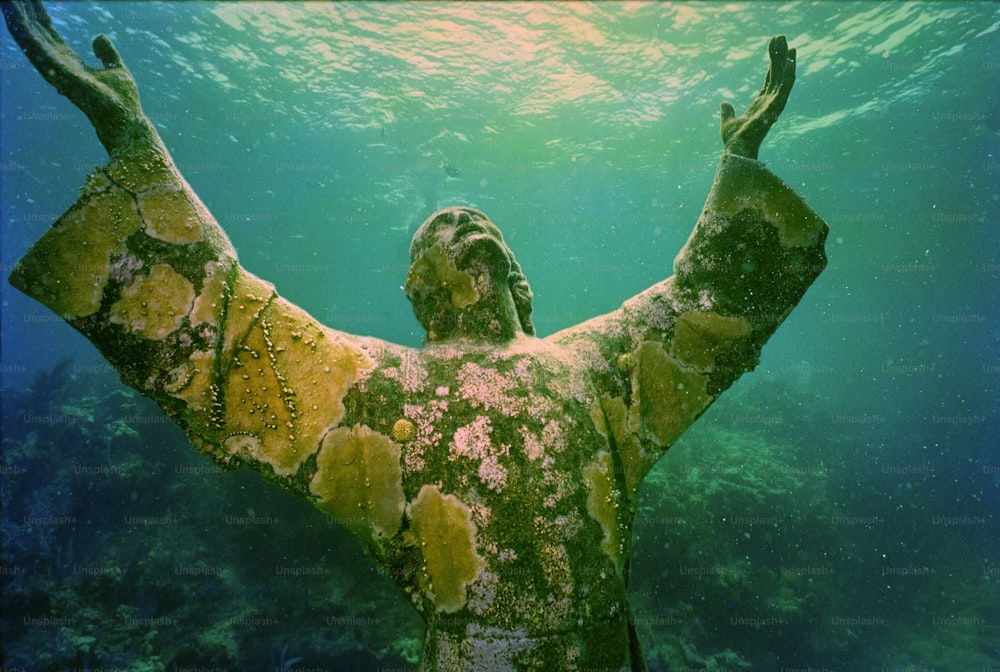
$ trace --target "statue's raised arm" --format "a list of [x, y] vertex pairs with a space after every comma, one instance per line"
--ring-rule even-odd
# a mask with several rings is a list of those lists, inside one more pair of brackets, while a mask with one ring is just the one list
[[824, 245], [828, 227], [796, 193], [756, 160], [761, 142], [784, 108], [795, 79], [796, 51], [788, 48], [785, 36], [776, 36], [768, 43], [769, 65], [763, 86], [744, 113], [737, 117], [731, 103], [721, 104], [721, 132], [724, 148], [714, 183], [694, 230], [674, 262], [674, 275], [625, 302], [620, 309], [549, 337], [562, 345], [599, 344], [600, 358], [618, 365], [608, 367], [601, 380], [606, 411], [616, 443], [636, 454], [643, 474], [737, 377], [757, 366], [760, 350], [826, 265]]
[[[224, 465], [245, 462], [322, 505], [328, 494], [320, 487], [315, 464], [303, 470], [306, 460], [316, 455], [328, 431], [350, 421], [342, 399], [362, 376], [402, 358], [408, 350], [373, 339], [357, 338], [326, 328], [277, 295], [273, 287], [242, 268], [224, 232], [176, 168], [152, 124], [142, 113], [135, 83], [108, 37], [93, 40], [104, 69], [88, 67], [55, 31], [42, 3], [5, 2], [2, 9], [11, 33], [39, 72], [88, 116], [110, 156], [110, 163], [93, 171], [76, 202], [16, 265], [9, 281], [53, 310], [94, 342], [127, 383], [152, 398], [183, 427], [194, 444]], [[352, 515], [351, 529], [367, 539], [379, 534], [369, 521]], [[327, 505], [327, 513], [341, 516], [346, 505]]]

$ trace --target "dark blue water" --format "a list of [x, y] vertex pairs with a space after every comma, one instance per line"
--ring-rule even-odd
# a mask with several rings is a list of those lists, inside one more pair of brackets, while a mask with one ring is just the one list
[[[989, 3], [786, 4], [367, 4], [61, 3], [48, 6], [57, 27], [82, 54], [98, 31], [111, 35], [139, 84], [143, 104], [184, 175], [232, 238], [244, 265], [329, 326], [415, 346], [423, 338], [402, 292], [410, 237], [423, 218], [439, 207], [462, 202], [483, 209], [503, 230], [535, 290], [535, 324], [542, 336], [608, 310], [667, 275], [705, 200], [719, 155], [718, 103], [745, 104], [761, 84], [768, 36], [785, 32], [799, 56], [798, 79], [787, 108], [760, 155], [830, 223], [829, 267], [765, 349], [759, 369], [736, 384], [668, 455], [646, 485], [632, 562], [638, 626], [652, 669], [901, 669], [974, 670], [999, 668], [1000, 324], [1000, 11]], [[26, 650], [57, 640], [56, 652], [29, 669], [164, 669], [207, 662], [253, 669], [318, 666], [343, 669], [410, 664], [402, 642], [419, 636], [419, 622], [366, 563], [356, 542], [248, 475], [218, 475], [143, 401], [130, 398], [90, 345], [58, 319], [5, 284], [2, 291], [5, 575], [5, 667], [24, 665]], [[3, 275], [75, 198], [88, 170], [106, 158], [85, 118], [41, 80], [4, 31], [0, 43], [0, 192]], [[82, 453], [125, 468], [110, 474], [71, 473]], [[175, 515], [169, 535], [154, 523], [123, 523], [122, 509], [149, 518]], [[40, 528], [23, 522], [41, 511], [77, 522]], [[272, 571], [290, 566], [327, 568], [320, 580]], [[196, 614], [184, 604], [208, 599], [218, 608]], [[78, 619], [74, 623], [44, 624], [46, 614]], [[225, 568], [192, 576], [174, 567]], [[204, 642], [185, 650], [196, 623]]]

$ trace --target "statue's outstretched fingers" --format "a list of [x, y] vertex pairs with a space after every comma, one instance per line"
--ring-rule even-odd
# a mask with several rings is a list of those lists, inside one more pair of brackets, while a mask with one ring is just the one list
[[770, 39], [767, 47], [769, 58], [764, 84], [760, 93], [768, 93], [773, 92], [776, 82], [780, 81], [780, 74], [783, 60], [781, 51], [777, 36]]
[[43, 75], [55, 66], [55, 62], [53, 46], [59, 47], [64, 46], [57, 33], [52, 32], [50, 16], [39, 2], [25, 2], [18, 0], [0, 3], [0, 5], [9, 31], [19, 46]]
[[769, 41], [768, 47], [772, 62], [782, 62], [786, 56], [788, 51], [787, 39], [784, 34], [772, 37]]
[[51, 19], [41, 2], [24, 2], [20, 0], [0, 3], [9, 31], [19, 46], [39, 73], [62, 93], [67, 96], [74, 85], [80, 80], [88, 76], [87, 68], [81, 59], [52, 26]]
[[735, 118], [735, 108], [731, 103], [727, 102], [722, 102], [720, 108], [721, 121], [723, 125], [728, 121]]
[[794, 50], [789, 50], [785, 35], [779, 35], [772, 38], [768, 43], [769, 65], [762, 93], [777, 93], [790, 84], [786, 80], [790, 77], [794, 82], [794, 66], [789, 73], [789, 57], [794, 58]]
[[[765, 77], [765, 81], [761, 89], [761, 93], [766, 93], [771, 91], [776, 81], [780, 79], [779, 75], [782, 61], [783, 53], [787, 51], [787, 42], [782, 34], [771, 38], [768, 43], [769, 62]], [[782, 50], [782, 42], [784, 45], [784, 52]]]
[[88, 116], [100, 139], [110, 155], [132, 141], [138, 133], [148, 133], [150, 128], [143, 115], [135, 82], [122, 60], [118, 51], [106, 35], [98, 35], [93, 42], [93, 51], [104, 67], [89, 67], [64, 40], [55, 28], [45, 8], [39, 1], [12, 0], [0, 3], [11, 34], [38, 72], [63, 95]]
[[796, 53], [794, 49], [785, 49], [782, 60], [780, 63], [780, 80], [777, 84], [774, 98], [772, 114], [775, 121], [783, 110], [787, 101], [795, 81], [796, 63], [795, 59]]
[[103, 34], [98, 34], [93, 41], [93, 50], [95, 55], [99, 58], [106, 69], [123, 67], [123, 63], [119, 53], [109, 38]]
[[770, 128], [778, 119], [786, 104], [795, 79], [796, 51], [789, 48], [785, 36], [779, 35], [770, 39], [768, 43], [769, 63], [763, 87], [750, 103], [742, 115], [736, 116], [735, 110], [731, 104], [723, 103], [721, 109], [721, 133], [726, 152], [756, 160], [760, 145]]

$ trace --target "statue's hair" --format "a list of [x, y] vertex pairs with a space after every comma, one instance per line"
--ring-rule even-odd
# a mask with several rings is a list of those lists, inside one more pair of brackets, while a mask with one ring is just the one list
[[521, 326], [526, 335], [535, 336], [535, 330], [531, 318], [533, 293], [527, 280], [514, 256], [513, 252], [507, 246], [507, 251], [511, 266], [511, 270], [507, 279]]

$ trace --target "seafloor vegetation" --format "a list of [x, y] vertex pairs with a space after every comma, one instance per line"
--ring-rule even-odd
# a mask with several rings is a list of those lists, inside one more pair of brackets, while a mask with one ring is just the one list
[[29, 391], [3, 391], [3, 577], [2, 610], [3, 669], [40, 670], [106, 669], [143, 671], [207, 668], [254, 671], [323, 666], [331, 670], [359, 670], [410, 666], [418, 660], [421, 625], [416, 612], [398, 598], [388, 577], [379, 575], [358, 542], [306, 503], [276, 489], [249, 472], [223, 473], [198, 453], [151, 402], [112, 383], [110, 394], [95, 389], [93, 376], [65, 362], [50, 373], [39, 373]]
[[[2, 519], [2, 669], [167, 671], [186, 668], [245, 670], [327, 669], [338, 670], [415, 669], [421, 638], [420, 620], [367, 558], [359, 543], [308, 505], [243, 472], [225, 475], [194, 451], [152, 403], [69, 361], [36, 376], [29, 390], [3, 390]], [[646, 480], [635, 529], [631, 580], [637, 626], [652, 670], [831, 669], [983, 669], [997, 662], [999, 592], [994, 573], [969, 574], [969, 562], [983, 563], [956, 550], [974, 547], [969, 526], [928, 529], [914, 508], [900, 508], [899, 487], [926, 501], [931, 486], [921, 478], [880, 483], [852, 466], [866, 450], [865, 428], [845, 425], [830, 433], [827, 413], [803, 390], [762, 378], [757, 387], [743, 385], [694, 428]]]
[[984, 525], [934, 525], [929, 512], [954, 509], [950, 489], [939, 490], [934, 467], [905, 453], [918, 438], [902, 436], [887, 426], [835, 421], [810, 384], [760, 376], [732, 391], [676, 445], [647, 479], [634, 535], [632, 588], [633, 604], [650, 669], [761, 670], [987, 670], [1000, 662], [1000, 629], [996, 608], [1000, 592], [995, 571], [982, 571], [989, 561], [971, 551], [989, 546], [980, 538]]

